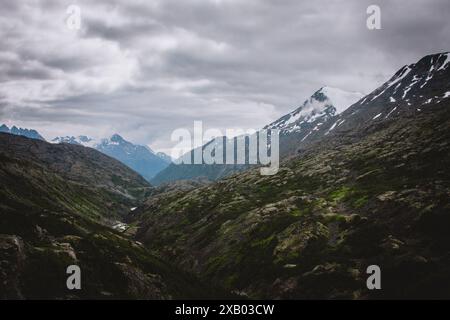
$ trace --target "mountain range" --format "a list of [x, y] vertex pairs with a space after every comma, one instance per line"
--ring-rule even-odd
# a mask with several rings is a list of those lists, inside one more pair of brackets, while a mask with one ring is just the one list
[[[450, 201], [450, 65], [449, 52], [425, 56], [415, 63], [404, 66], [382, 85], [364, 97], [325, 87], [319, 90], [293, 112], [266, 126], [281, 129], [282, 160], [278, 174], [263, 177], [258, 168], [247, 166], [228, 169], [218, 165], [209, 167], [216, 181], [181, 181], [154, 187], [127, 166], [98, 150], [74, 143], [53, 144], [8, 133], [0, 133], [0, 264], [0, 298], [44, 298], [49, 299], [120, 298], [167, 299], [173, 298], [318, 299], [450, 299]], [[65, 267], [72, 264], [79, 264], [88, 276], [81, 291], [72, 293], [65, 288]], [[376, 264], [381, 270], [382, 290], [369, 290], [367, 286], [367, 267]], [[119, 136], [106, 140], [105, 149], [114, 146], [130, 147]], [[190, 175], [197, 177], [208, 165], [202, 163]], [[86, 137], [73, 139], [88, 144], [93, 142]], [[348, 99], [332, 99], [335, 93]], [[186, 176], [173, 171], [176, 178]]]
[[[147, 146], [136, 145], [123, 139], [120, 135], [115, 134], [109, 138], [96, 140], [84, 135], [76, 136], [62, 136], [52, 139], [50, 143], [66, 143], [90, 147], [100, 151], [122, 162], [140, 174], [148, 181], [156, 185], [170, 182], [186, 180], [216, 180], [236, 172], [244, 170], [251, 166], [245, 165], [192, 165], [174, 164], [169, 156], [161, 152], [156, 153]], [[281, 130], [280, 150], [283, 157], [291, 152], [292, 148], [305, 140], [310, 130], [314, 130], [334, 116], [339, 114], [345, 110], [352, 104], [363, 97], [363, 93], [349, 92], [340, 89], [329, 87], [324, 87], [316, 92], [299, 107], [292, 112], [263, 128], [266, 129], [277, 129]], [[22, 129], [17, 134], [32, 138], [39, 137], [44, 140], [35, 130]], [[26, 135], [28, 131], [33, 134]]]
[[[356, 92], [348, 92], [337, 88], [327, 87], [323, 87], [318, 90], [299, 107], [270, 124], [264, 127], [264, 129], [276, 129], [280, 130], [280, 156], [283, 158], [291, 154], [299, 145], [303, 144], [312, 131], [318, 130], [319, 127], [331, 119], [344, 111], [354, 103], [363, 98], [363, 94]], [[191, 180], [206, 179], [214, 181], [229, 175], [249, 168], [251, 165], [233, 164], [216, 164], [212, 165], [200, 164], [193, 165], [179, 164], [176, 161], [157, 174], [154, 178], [150, 180], [152, 184], [158, 185], [179, 180]], [[202, 148], [204, 149], [209, 144], [205, 144]]]
[[[356, 92], [347, 92], [340, 89], [329, 87], [324, 87], [317, 91], [298, 108], [263, 128], [280, 130], [280, 157], [284, 158], [292, 155], [327, 136], [356, 125], [361, 125], [368, 121], [376, 120], [380, 117], [392, 117], [405, 112], [420, 112], [422, 106], [432, 103], [436, 103], [450, 96], [450, 92], [433, 92], [434, 83], [446, 82], [442, 77], [448, 65], [448, 53], [426, 56], [417, 63], [402, 67], [393, 77], [382, 86], [367, 96]], [[160, 172], [150, 181], [156, 185], [179, 180], [192, 180], [204, 178], [214, 181], [236, 172], [248, 169], [248, 165], [187, 165], [174, 163]], [[368, 107], [363, 110], [368, 110], [359, 117], [357, 108], [363, 105]], [[420, 107], [407, 108], [413, 104]], [[352, 112], [345, 112], [349, 108]]]
[[17, 128], [15, 125], [10, 128], [4, 124], [0, 126], [0, 133], [6, 133], [23, 136], [34, 139], [45, 141], [45, 140], [36, 130], [30, 129]]
[[[83, 146], [93, 148], [120, 161], [143, 176], [148, 182], [159, 172], [166, 168], [172, 161], [169, 156], [161, 152], [156, 153], [148, 147], [135, 144], [125, 140], [119, 134], [115, 134], [108, 138], [102, 139], [98, 141], [84, 135], [76, 136], [63, 136], [52, 139], [50, 143], [65, 143]], [[33, 139], [45, 140], [36, 130], [19, 128], [15, 126], [8, 128], [5, 124], [0, 127], [0, 132], [23, 136]]]

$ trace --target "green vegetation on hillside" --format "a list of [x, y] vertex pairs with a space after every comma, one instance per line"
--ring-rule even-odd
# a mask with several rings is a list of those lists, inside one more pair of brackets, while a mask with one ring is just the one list
[[[445, 107], [439, 106], [385, 125], [368, 127], [357, 142], [326, 141], [285, 162], [276, 176], [260, 176], [258, 170], [245, 171], [198, 189], [176, 192], [150, 199], [133, 220], [141, 223], [136, 238], [155, 251], [205, 280], [251, 298], [359, 298], [450, 297], [450, 265], [446, 258], [450, 249], [449, 233], [444, 231], [449, 221], [450, 205], [448, 199], [450, 192], [449, 175], [450, 119]], [[366, 267], [372, 264], [380, 265], [383, 272], [383, 289], [380, 293], [366, 289]]]

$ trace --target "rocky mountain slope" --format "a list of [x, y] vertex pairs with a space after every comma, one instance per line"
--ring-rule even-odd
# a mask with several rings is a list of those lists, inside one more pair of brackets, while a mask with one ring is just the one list
[[[446, 227], [449, 223], [450, 168], [450, 112], [450, 66], [447, 53], [425, 57], [415, 64], [402, 68], [384, 85], [310, 134], [298, 155], [285, 161], [275, 176], [261, 176], [258, 170], [248, 170], [198, 189], [177, 191], [152, 197], [127, 219], [140, 225], [136, 238], [185, 270], [193, 271], [204, 280], [252, 298], [450, 298], [450, 241]], [[379, 265], [382, 272], [382, 290], [369, 291], [366, 286], [366, 268], [373, 264]]]
[[[111, 228], [111, 223], [126, 213], [140, 202], [151, 187], [144, 179], [121, 163], [93, 149], [67, 144], [57, 145], [8, 134], [0, 134], [0, 298], [85, 299], [133, 298], [145, 299], [193, 298], [215, 294], [192, 277], [167, 264], [124, 234]], [[79, 265], [82, 271], [82, 291], [69, 291], [66, 286], [66, 268], [72, 264]]]
[[[1, 148], [0, 152], [5, 161], [1, 162], [5, 169], [16, 170], [15, 163], [19, 162], [30, 163], [30, 166], [41, 166], [43, 171], [51, 176], [56, 175], [65, 181], [72, 183], [74, 187], [78, 187], [85, 192], [78, 196], [79, 200], [74, 202], [73, 206], [79, 206], [79, 210], [83, 210], [90, 213], [91, 206], [96, 206], [97, 201], [103, 204], [97, 209], [92, 212], [104, 212], [103, 216], [119, 217], [125, 214], [143, 198], [150, 186], [143, 178], [118, 161], [90, 148], [65, 144], [55, 145], [40, 141], [2, 133], [0, 137]], [[24, 167], [14, 171], [18, 178], [24, 180], [21, 176], [29, 176], [28, 182], [32, 183], [35, 187], [44, 191], [48, 188], [60, 186], [57, 177], [53, 185], [42, 184], [39, 178], [33, 179], [35, 171], [26, 171]], [[2, 182], [2, 188], [18, 188], [7, 192], [14, 195], [19, 195], [21, 187], [18, 180], [4, 178]], [[55, 191], [55, 196], [64, 197], [64, 188]], [[44, 201], [39, 192], [34, 192], [37, 201]], [[54, 201], [49, 199], [41, 208], [45, 208]], [[99, 195], [103, 197], [101, 201], [96, 200]], [[19, 197], [18, 202], [22, 202]], [[90, 188], [93, 192], [89, 193]]]
[[66, 143], [80, 145], [93, 148], [103, 153], [120, 161], [140, 174], [148, 181], [152, 178], [159, 172], [166, 168], [171, 162], [169, 157], [162, 153], [156, 153], [148, 147], [134, 144], [126, 140], [116, 133], [109, 138], [105, 138], [98, 141], [95, 140], [86, 136], [72, 137], [74, 136], [58, 137], [53, 139], [51, 143]]

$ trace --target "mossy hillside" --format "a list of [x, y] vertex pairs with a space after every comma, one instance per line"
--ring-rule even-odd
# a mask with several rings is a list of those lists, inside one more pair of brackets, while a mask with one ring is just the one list
[[[423, 113], [371, 132], [358, 141], [334, 146], [319, 146], [285, 162], [277, 175], [263, 177], [255, 169], [231, 176], [205, 187], [172, 195], [160, 200], [150, 199], [137, 220], [141, 222], [137, 238], [162, 255], [178, 263], [181, 267], [195, 272], [206, 280], [253, 298], [272, 297], [345, 297], [350, 298], [373, 296], [367, 290], [363, 276], [368, 264], [377, 262], [384, 265], [386, 272], [393, 280], [384, 290], [384, 297], [394, 297], [401, 294], [395, 278], [401, 273], [399, 261], [429, 261], [423, 263], [436, 267], [445, 265], [438, 257], [445, 252], [446, 247], [440, 243], [446, 236], [442, 233], [432, 235], [430, 231], [438, 226], [432, 224], [446, 221], [444, 211], [448, 209], [449, 168], [449, 117], [446, 111]], [[447, 280], [440, 284], [418, 271], [413, 273], [424, 280], [414, 288], [408, 285], [409, 295], [414, 296], [425, 286], [443, 287]], [[438, 253], [430, 248], [439, 248]], [[310, 287], [301, 284], [308, 282]]]
[[[168, 264], [137, 242], [109, 227], [109, 222], [128, 212], [130, 207], [137, 205], [138, 200], [125, 193], [124, 188], [136, 188], [146, 192], [139, 180], [125, 182], [136, 174], [119, 167], [122, 178], [118, 187], [114, 182], [108, 182], [108, 162], [98, 168], [96, 175], [105, 179], [97, 184], [92, 184], [90, 179], [72, 178], [65, 174], [73, 169], [53, 169], [39, 157], [47, 158], [48, 154], [28, 159], [26, 153], [7, 153], [7, 149], [17, 147], [9, 144], [15, 141], [24, 148], [36, 142], [20, 137], [7, 137], [0, 134], [0, 144], [6, 144], [0, 152], [0, 200], [0, 249], [2, 271], [0, 275], [0, 298], [57, 299], [149, 299], [228, 297], [220, 289], [214, 290], [198, 281], [195, 277]], [[69, 291], [66, 286], [66, 268], [71, 264], [80, 265], [82, 273], [82, 291]], [[89, 158], [91, 151], [79, 158], [71, 153], [64, 155], [64, 149], [60, 158], [71, 157], [74, 163], [98, 161], [96, 152], [93, 159]], [[66, 167], [64, 161], [61, 166]]]

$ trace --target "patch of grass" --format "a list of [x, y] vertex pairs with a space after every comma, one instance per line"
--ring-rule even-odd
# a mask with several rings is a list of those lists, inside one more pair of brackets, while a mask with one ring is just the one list
[[290, 214], [296, 217], [300, 217], [304, 215], [305, 213], [306, 212], [299, 210], [301, 209], [295, 209], [291, 211]]
[[334, 201], [338, 202], [343, 200], [351, 194], [352, 190], [350, 187], [344, 186], [334, 191], [330, 194], [330, 198], [333, 202]]
[[324, 215], [324, 221], [326, 224], [336, 222], [345, 222], [346, 220], [346, 219], [345, 215], [337, 214], [326, 214], [328, 215]]

